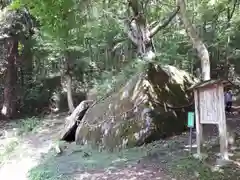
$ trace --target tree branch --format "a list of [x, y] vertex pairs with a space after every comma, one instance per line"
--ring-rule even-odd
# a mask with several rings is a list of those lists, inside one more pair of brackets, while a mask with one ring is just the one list
[[161, 22], [159, 23], [154, 27], [150, 30], [150, 38], [151, 38], [156, 34], [157, 34], [158, 31], [164, 28], [169, 24], [179, 11], [180, 10], [179, 5], [176, 10], [170, 15], [168, 19], [166, 19], [162, 24]]
[[232, 18], [236, 8], [238, 1], [239, 0], [234, 0], [234, 2], [233, 7], [231, 12], [229, 5], [228, 6], [227, 12], [228, 24], [229, 24]]
[[148, 26], [150, 27], [148, 28], [151, 28], [157, 24], [159, 22], [156, 21], [151, 22]]

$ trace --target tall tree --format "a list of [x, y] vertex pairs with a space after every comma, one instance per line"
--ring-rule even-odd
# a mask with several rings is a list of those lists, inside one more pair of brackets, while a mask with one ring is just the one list
[[201, 61], [202, 79], [203, 80], [205, 81], [210, 80], [210, 66], [209, 53], [205, 45], [200, 38], [195, 28], [190, 21], [187, 16], [186, 11], [186, 5], [184, 0], [177, 0], [177, 6], [181, 7], [180, 8], [180, 10], [179, 14], [182, 20], [186, 31], [191, 40], [194, 47], [195, 48], [196, 48], [198, 55]]
[[12, 10], [6, 6], [1, 12], [0, 27], [0, 36], [3, 43], [4, 41], [5, 56], [4, 54], [5, 64], [4, 77], [5, 81], [4, 90], [4, 99], [3, 106], [1, 112], [6, 118], [11, 118], [15, 116], [16, 110], [16, 105], [18, 100], [17, 93], [18, 84], [17, 83], [17, 72], [18, 68], [17, 67], [19, 56], [19, 50], [18, 52], [19, 45], [19, 41], [24, 37], [29, 35], [30, 30], [32, 27], [28, 17], [28, 13], [24, 10], [20, 11]]
[[60, 46], [61, 53], [63, 58], [64, 68], [62, 72], [63, 79], [66, 78], [67, 98], [69, 111], [73, 113], [74, 107], [72, 92], [72, 79], [73, 61], [70, 56], [71, 52], [71, 46], [75, 44], [76, 38], [74, 32], [77, 31], [77, 26], [78, 21], [76, 17], [77, 13], [76, 14], [77, 9], [76, 2], [72, 0], [66, 1], [58, 0], [60, 1], [51, 1], [45, 0], [41, 1], [41, 2], [37, 0], [33, 1], [27, 0], [22, 0], [18, 2], [20, 2], [20, 6], [27, 6], [31, 12], [40, 22], [41, 26], [41, 30], [44, 30], [45, 34], [50, 35], [52, 40], [56, 42], [56, 46]]
[[17, 68], [16, 64], [18, 56], [18, 39], [15, 37], [10, 37], [12, 38], [7, 38], [4, 43], [6, 51], [6, 64], [5, 66], [6, 68], [4, 72], [5, 81], [4, 90], [4, 100], [1, 112], [7, 119], [14, 117], [15, 113], [16, 113], [17, 93], [16, 88], [17, 90]]

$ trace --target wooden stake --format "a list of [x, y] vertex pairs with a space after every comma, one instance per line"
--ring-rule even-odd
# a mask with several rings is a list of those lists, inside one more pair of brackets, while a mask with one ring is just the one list
[[202, 124], [200, 124], [200, 118], [199, 103], [199, 91], [197, 90], [194, 91], [195, 106], [195, 110], [196, 126], [196, 135], [197, 149], [197, 153], [199, 156], [200, 158], [201, 154], [201, 150], [202, 136]]

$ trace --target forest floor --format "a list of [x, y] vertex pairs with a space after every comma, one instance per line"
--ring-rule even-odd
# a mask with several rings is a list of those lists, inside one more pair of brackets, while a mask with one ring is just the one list
[[[85, 146], [77, 146], [73, 143], [71, 144], [58, 142], [59, 133], [64, 124], [64, 115], [56, 115], [43, 118], [31, 118], [8, 123], [1, 122], [0, 127], [0, 179], [13, 180], [93, 180], [104, 179], [133, 180], [137, 179], [142, 180], [148, 179], [171, 180], [229, 180], [236, 180], [240, 179], [240, 173], [238, 163], [240, 156], [239, 141], [236, 140], [235, 149], [230, 151], [233, 156], [229, 157], [235, 161], [224, 168], [220, 168], [215, 166], [217, 155], [216, 155], [219, 150], [219, 146], [213, 146], [216, 132], [216, 128], [210, 127], [203, 133], [207, 138], [208, 144], [205, 149], [207, 155], [203, 161], [196, 160], [190, 156], [186, 146], [188, 143], [188, 133], [152, 143], [145, 146], [110, 153], [104, 151], [100, 152]], [[240, 117], [228, 118], [228, 123], [237, 130], [240, 128]], [[57, 154], [54, 148], [56, 144], [60, 144], [64, 149], [61, 154]], [[193, 148], [194, 153], [197, 150]], [[195, 142], [195, 136], [193, 138]]]

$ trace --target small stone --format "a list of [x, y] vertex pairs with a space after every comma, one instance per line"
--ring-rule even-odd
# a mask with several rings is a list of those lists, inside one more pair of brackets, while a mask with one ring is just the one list
[[170, 144], [166, 143], [162, 146], [165, 147], [169, 147], [169, 145]]
[[83, 157], [85, 158], [91, 156], [86, 152], [84, 152]]
[[57, 154], [61, 154], [62, 152], [61, 147], [60, 149], [59, 145], [56, 145], [55, 148], [55, 150]]
[[134, 166], [132, 165], [127, 165], [128, 168], [132, 168]]
[[200, 176], [199, 172], [195, 171], [194, 170], [194, 174], [197, 178], [198, 177]]
[[195, 153], [197, 154], [193, 154], [193, 157], [196, 159], [203, 160], [207, 158], [209, 156], [206, 154], [202, 154], [204, 153], [199, 154]]
[[219, 166], [215, 166], [211, 168], [211, 171], [214, 172], [221, 172], [222, 173], [223, 172], [222, 168], [221, 170]]
[[230, 160], [226, 160], [221, 158], [218, 158], [216, 161], [216, 166], [219, 167], [226, 166], [230, 164], [232, 162]]
[[115, 167], [109, 167], [106, 169], [106, 173], [110, 174], [117, 170], [117, 168]]

